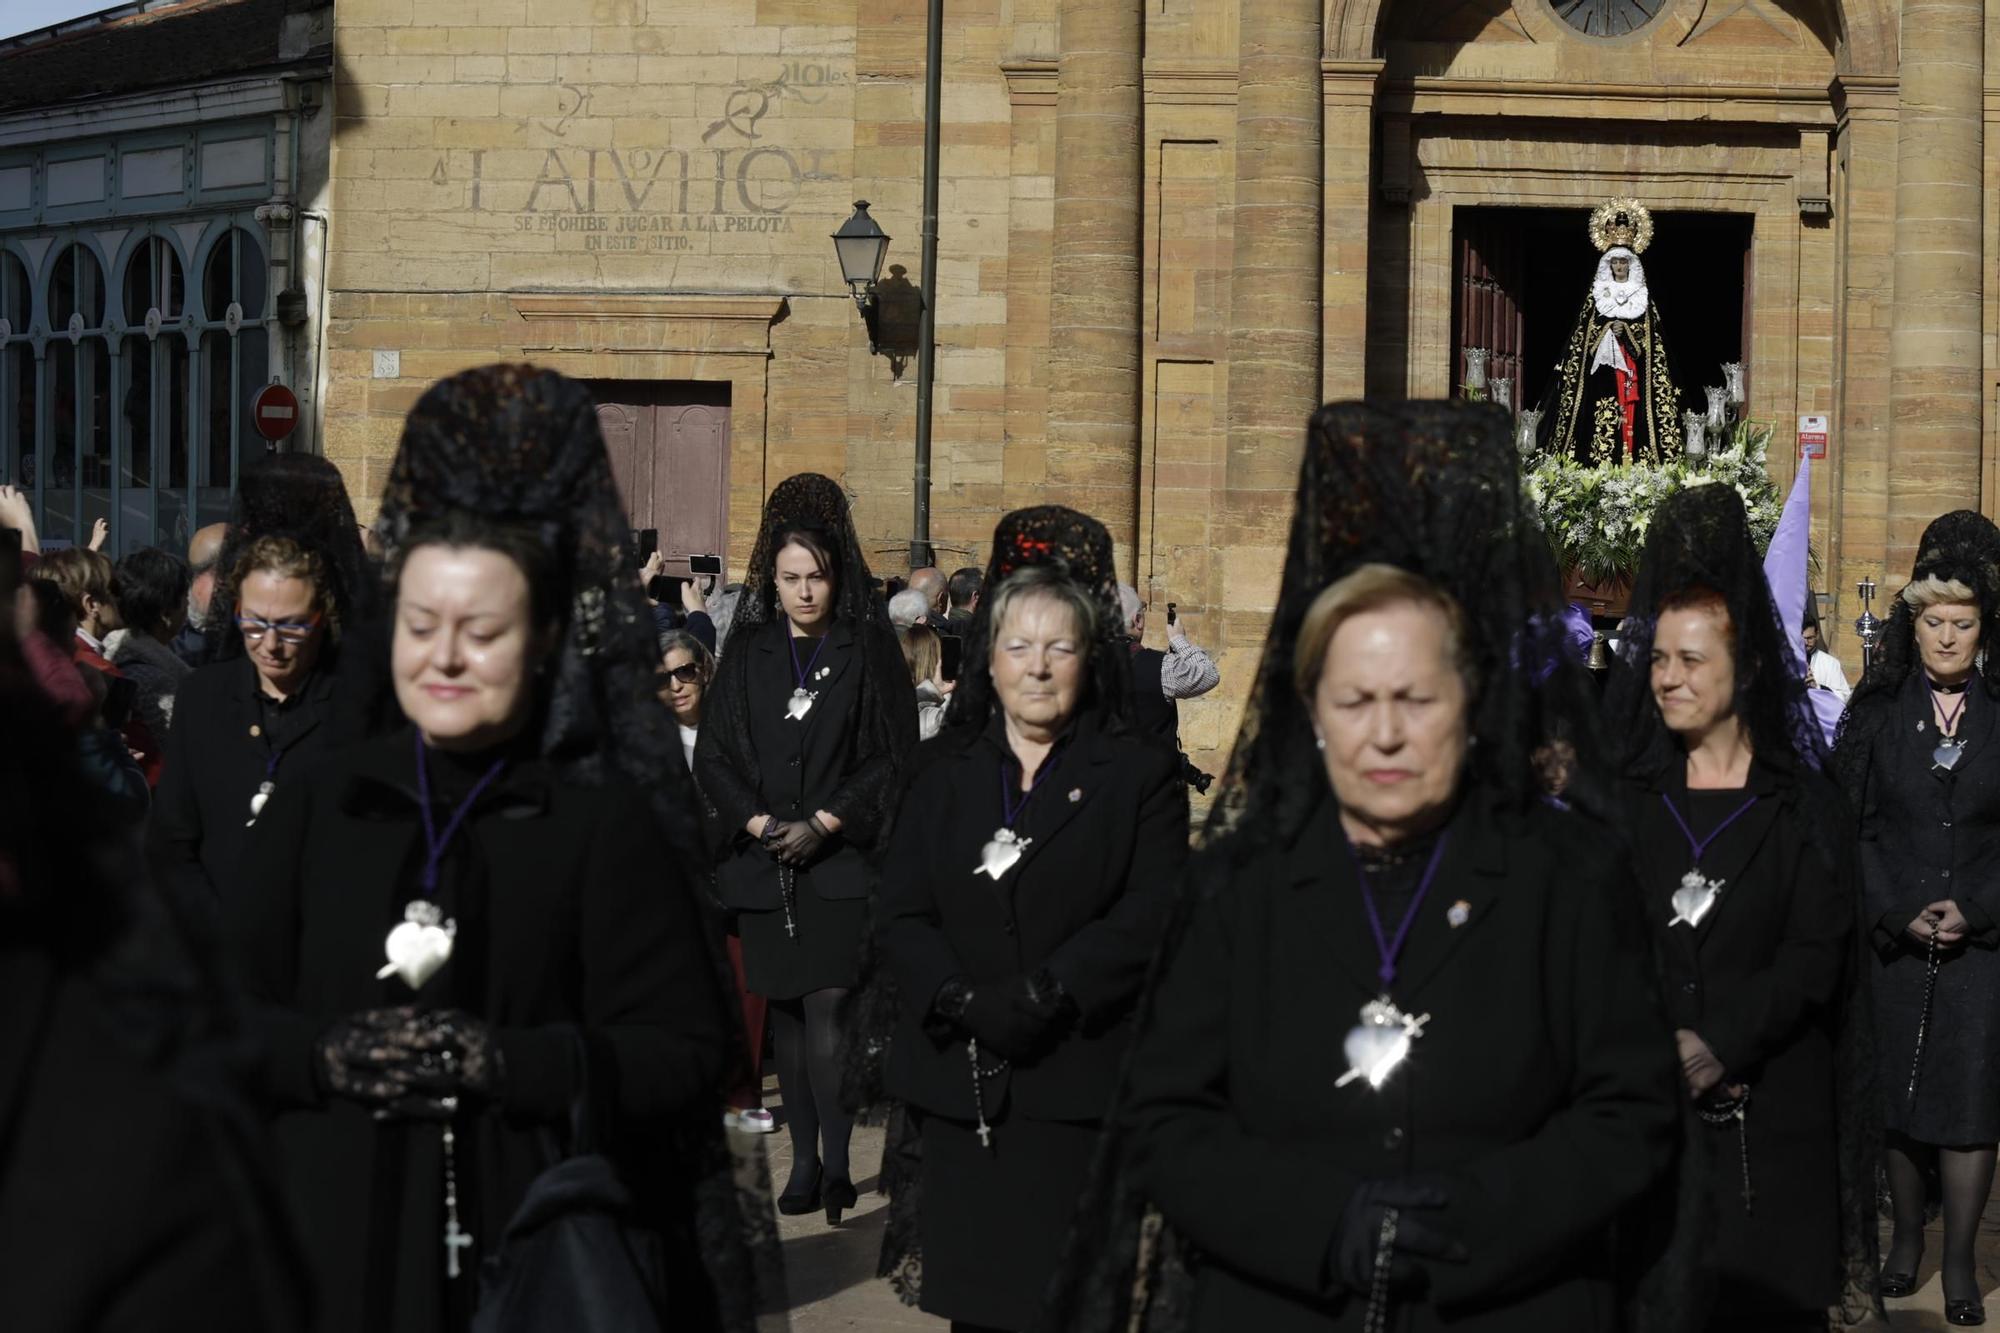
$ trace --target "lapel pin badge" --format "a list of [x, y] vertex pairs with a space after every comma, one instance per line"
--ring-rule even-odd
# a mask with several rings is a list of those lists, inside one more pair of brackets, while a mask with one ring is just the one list
[[1468, 901], [1462, 899], [1457, 901], [1447, 910], [1446, 917], [1451, 928], [1455, 929], [1467, 923], [1471, 914], [1471, 907]]
[[1073, 788], [1068, 794], [1067, 798], [1070, 803], [1075, 804], [1081, 801], [1083, 794], [1081, 787]]
[[831, 671], [831, 667], [821, 667], [817, 673], [816, 679], [823, 679], [829, 675]]

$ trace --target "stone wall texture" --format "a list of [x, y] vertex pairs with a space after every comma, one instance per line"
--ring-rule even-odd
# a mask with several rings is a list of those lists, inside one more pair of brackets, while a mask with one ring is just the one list
[[[1728, 210], [1753, 220], [1747, 353], [1753, 417], [1778, 424], [1773, 474], [1789, 482], [1793, 418], [1830, 414], [1833, 455], [1815, 475], [1815, 535], [1836, 626], [1852, 621], [1857, 578], [1900, 586], [1921, 524], [1953, 504], [1992, 505], [1999, 286], [1989, 276], [2000, 228], [1994, 0], [1665, 0], [1646, 29], [1609, 41], [1575, 34], [1539, 0], [950, 0], [944, 43], [940, 256], [936, 275], [919, 272], [925, 3], [917, 0], [340, 0], [326, 445], [370, 513], [409, 404], [434, 377], [499, 357], [527, 357], [591, 379], [727, 381], [729, 557], [740, 571], [764, 492], [792, 471], [818, 469], [843, 480], [878, 573], [901, 573], [910, 537], [916, 311], [934, 298], [938, 340], [932, 533], [943, 565], [983, 563], [993, 522], [1010, 506], [1060, 500], [1098, 511], [1118, 536], [1121, 566], [1156, 608], [1148, 637], [1159, 640], [1169, 599], [1224, 666], [1225, 688], [1183, 712], [1187, 748], [1203, 768], [1220, 768], [1262, 644], [1306, 414], [1322, 398], [1451, 391], [1454, 209], [1478, 205], [1582, 207], [1630, 192], [1659, 210]], [[891, 236], [878, 354], [842, 283], [828, 236], [862, 198]]]

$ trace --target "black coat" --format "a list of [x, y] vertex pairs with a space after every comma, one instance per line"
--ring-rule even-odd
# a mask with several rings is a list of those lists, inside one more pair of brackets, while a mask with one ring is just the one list
[[[150, 842], [156, 875], [176, 900], [198, 912], [211, 909], [225, 879], [235, 871], [249, 841], [250, 803], [265, 779], [273, 753], [257, 730], [262, 722], [254, 664], [245, 656], [197, 669], [180, 686], [151, 819]], [[281, 786], [345, 739], [347, 729], [336, 721], [339, 676], [330, 652], [308, 682], [271, 780]]]
[[135, 987], [106, 988], [99, 976], [56, 966], [47, 955], [6, 947], [0, 953], [0, 1166], [0, 1322], [23, 1333], [143, 1333], [166, 1328], [198, 1328], [216, 1333], [294, 1333], [304, 1327], [305, 1294], [273, 1183], [267, 1142], [216, 1081], [217, 1069], [194, 1060], [163, 1060], [150, 1043], [181, 1039], [183, 1032], [133, 1032], [179, 1015], [155, 992], [144, 995], [142, 1016], [133, 1013]]
[[[463, 1326], [471, 1282], [443, 1280], [440, 1134], [434, 1125], [373, 1121], [366, 1109], [324, 1096], [314, 1074], [314, 1040], [339, 1015], [401, 1003], [464, 1009], [495, 1027], [507, 1075], [497, 1103], [460, 1113], [457, 1155], [463, 1226], [476, 1237], [475, 1272], [546, 1159], [538, 1131], [565, 1124], [578, 1086], [574, 1040], [580, 1030], [611, 1104], [597, 1108], [624, 1138], [621, 1158], [645, 1219], [669, 1232], [670, 1260], [692, 1260], [683, 1166], [659, 1153], [674, 1117], [714, 1114], [718, 1079], [731, 1050], [700, 911], [642, 796], [624, 787], [586, 788], [564, 782], [536, 758], [514, 762], [480, 799], [442, 859], [437, 900], [458, 926], [451, 960], [416, 993], [397, 977], [377, 981], [385, 936], [414, 896], [425, 852], [415, 789], [413, 734], [407, 730], [348, 749], [277, 792], [260, 820], [242, 869], [225, 884], [224, 913], [263, 1044], [262, 1085], [271, 1102], [294, 1203], [321, 1283], [322, 1328], [433, 1331]], [[698, 1306], [709, 1288], [697, 1271], [671, 1275]], [[433, 759], [463, 792], [473, 785], [464, 761]], [[694, 1328], [712, 1315], [685, 1305], [676, 1313]], [[440, 799], [436, 822], [442, 829], [451, 806]]]
[[1329, 1287], [1328, 1249], [1354, 1187], [1372, 1178], [1443, 1175], [1453, 1196], [1439, 1221], [1465, 1243], [1466, 1263], [1428, 1263], [1429, 1295], [1402, 1307], [1402, 1332], [1580, 1333], [1617, 1327], [1611, 1224], [1669, 1167], [1678, 1120], [1675, 1063], [1638, 914], [1631, 909], [1630, 866], [1604, 833], [1548, 808], [1516, 816], [1492, 810], [1476, 788], [1463, 800], [1436, 878], [1403, 951], [1394, 999], [1430, 1021], [1409, 1059], [1378, 1092], [1358, 1083], [1336, 1088], [1344, 1035], [1379, 989], [1377, 952], [1331, 800], [1325, 801], [1293, 843], [1257, 853], [1201, 904], [1159, 983], [1154, 1012], [1135, 1054], [1126, 1118], [1140, 1180], [1167, 1219], [1206, 1255], [1198, 1271], [1191, 1328], [1275, 1333], [1360, 1329], [1366, 1301]]
[[975, 871], [985, 844], [1002, 824], [1001, 782], [1018, 780], [1018, 769], [998, 718], [970, 741], [948, 734], [921, 748], [882, 873], [880, 945], [904, 1001], [885, 1076], [889, 1094], [935, 1113], [970, 1121], [975, 1114], [964, 1039], [939, 1040], [923, 1029], [932, 1002], [943, 982], [961, 976], [975, 987], [1048, 970], [1078, 1002], [1081, 1026], [1040, 1060], [982, 1081], [988, 1116], [998, 1115], [1004, 1100], [1012, 1114], [1047, 1120], [1095, 1120], [1108, 1110], [1131, 1031], [1130, 1012], [1157, 944], [1187, 843], [1187, 800], [1169, 756], [1156, 744], [1136, 736], [1106, 733], [1088, 713], [1053, 758], [1015, 828], [1030, 840], [1020, 860], [998, 883]]
[[[777, 910], [782, 902], [777, 864], [744, 830], [750, 818], [763, 813], [785, 821], [803, 820], [824, 809], [844, 825], [827, 855], [797, 877], [797, 892], [813, 891], [825, 899], [863, 899], [869, 894], [868, 859], [882, 833], [871, 817], [882, 806], [881, 789], [894, 781], [898, 756], [873, 752], [860, 725], [863, 652], [850, 622], [837, 620], [826, 636], [806, 686], [818, 695], [803, 719], [789, 718], [786, 704], [796, 686], [788, 625], [782, 618], [730, 639], [730, 652], [748, 654], [749, 735], [738, 737], [709, 718], [696, 743], [695, 774], [714, 815], [715, 841], [720, 844], [718, 882], [724, 904], [738, 910]], [[815, 649], [802, 640], [799, 663], [806, 664]], [[916, 726], [912, 704], [909, 721], [912, 735]]]
[[[1689, 792], [1679, 764], [1668, 782], [1635, 787], [1630, 812], [1645, 917], [1661, 964], [1669, 1024], [1699, 1034], [1725, 1068], [1725, 1082], [1751, 1088], [1745, 1122], [1755, 1212], [1744, 1208], [1742, 1149], [1738, 1125], [1713, 1126], [1690, 1118], [1703, 1178], [1689, 1182], [1709, 1195], [1702, 1207], [1716, 1225], [1711, 1250], [1721, 1282], [1720, 1307], [1736, 1317], [1777, 1309], [1804, 1311], [1832, 1305], [1842, 1279], [1838, 1187], [1836, 1036], [1845, 987], [1851, 983], [1856, 910], [1853, 850], [1821, 848], [1819, 829], [1847, 827], [1839, 789], [1819, 775], [1786, 776], [1758, 764], [1745, 790]], [[1699, 864], [1705, 877], [1723, 882], [1720, 895], [1697, 927], [1671, 926], [1673, 895], [1693, 861], [1688, 841], [1661, 799], [1670, 798], [1697, 835], [1705, 838], [1752, 794], [1759, 800], [1716, 836]], [[1826, 819], [1808, 823], [1801, 804], [1823, 805]]]
[[[1889, 711], [1882, 725], [1864, 729], [1870, 740], [1859, 820], [1865, 926], [1878, 964], [1873, 980], [1880, 1076], [1888, 1128], [1932, 1144], [1969, 1145], [2000, 1142], [2000, 1078], [1995, 1077], [1996, 1052], [2000, 1052], [2000, 836], [2000, 706], [1975, 681], [1956, 732], [1967, 743], [1957, 765], [1948, 773], [1935, 768], [1931, 755], [1938, 738], [1922, 672], [1914, 672], [1896, 695], [1868, 699], [1861, 707]], [[1926, 952], [1902, 932], [1928, 902], [1950, 898], [1958, 903], [1973, 931], [1965, 946], [1947, 954], [1941, 965], [1915, 1104], [1907, 1096], [1925, 985]]]

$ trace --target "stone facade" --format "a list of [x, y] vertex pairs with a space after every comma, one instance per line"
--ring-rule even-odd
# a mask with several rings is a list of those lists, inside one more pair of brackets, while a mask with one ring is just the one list
[[[1997, 364], [1995, 156], [1991, 0], [1665, 0], [1643, 30], [1610, 40], [1574, 33], [1543, 0], [952, 0], [946, 32], [933, 523], [940, 564], [982, 563], [993, 521], [1015, 504], [1067, 500], [1099, 511], [1118, 536], [1121, 562], [1155, 606], [1173, 599], [1224, 665], [1221, 695], [1184, 710], [1184, 735], [1197, 763], [1217, 768], [1253, 671], [1277, 574], [1304, 414], [1319, 399], [1451, 390], [1454, 209], [1479, 205], [1582, 207], [1628, 192], [1658, 208], [1735, 212], [1752, 220], [1746, 347], [1753, 417], [1779, 424], [1773, 471], [1789, 482], [1791, 420], [1807, 412], [1834, 418], [1832, 456], [1815, 483], [1815, 520], [1837, 627], [1852, 622], [1856, 578], [1899, 586], [1923, 521], [1959, 502], [1993, 507], [1993, 441], [1981, 405]], [[878, 572], [901, 573], [910, 538], [922, 117], [924, 0], [343, 0], [339, 6], [326, 447], [372, 509], [404, 412], [430, 379], [487, 359], [523, 356], [593, 379], [728, 382], [728, 555], [739, 570], [769, 485], [806, 467], [843, 478]], [[891, 236], [878, 356], [841, 282], [828, 238], [860, 197]], [[1899, 45], [1922, 65], [1899, 83]]]

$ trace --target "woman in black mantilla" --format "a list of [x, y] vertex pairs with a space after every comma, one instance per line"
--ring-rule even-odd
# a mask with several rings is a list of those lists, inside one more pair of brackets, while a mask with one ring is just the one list
[[1995, 1052], [2000, 1049], [2000, 891], [1992, 872], [2000, 850], [2000, 653], [1987, 652], [1983, 632], [2000, 612], [2000, 530], [1976, 512], [1958, 511], [1936, 519], [1923, 534], [1911, 579], [1896, 602], [1868, 673], [1844, 716], [1836, 749], [1836, 768], [1859, 823], [1865, 930], [1877, 965], [1872, 979], [1886, 1139], [1883, 1161], [1892, 1199], [1894, 1232], [1880, 1275], [1883, 1296], [1911, 1295], [1922, 1256], [1927, 1173], [1936, 1171], [1943, 1193], [1943, 1288], [1949, 1321], [1968, 1326], [1984, 1323], [1973, 1250], [1993, 1178], [2000, 1123], [2000, 1078], [1995, 1078]]
[[917, 1216], [916, 1236], [887, 1234], [882, 1267], [958, 1330], [1025, 1330], [1054, 1268], [1131, 1035], [1131, 1011], [1162, 928], [1187, 843], [1187, 802], [1174, 752], [1132, 732], [1123, 717], [1131, 686], [1109, 534], [1096, 520], [1051, 505], [1009, 513], [996, 529], [985, 594], [969, 627], [963, 671], [946, 731], [919, 752], [883, 872], [876, 945], [898, 985], [902, 1011], [889, 1044], [885, 1091], [906, 1107], [921, 1151], [920, 1175], [896, 1181], [895, 1213]]
[[788, 1215], [824, 1209], [831, 1223], [856, 1202], [848, 1156], [852, 1120], [841, 1104], [839, 1005], [857, 979], [875, 861], [885, 835], [902, 767], [917, 742], [915, 697], [897, 639], [877, 598], [839, 485], [815, 473], [780, 482], [769, 498], [745, 584], [697, 742], [694, 772], [707, 802], [720, 892], [741, 936], [746, 989], [769, 998], [778, 1075], [794, 1151], [792, 1174], [777, 1204]]
[[1821, 772], [1825, 750], [1801, 683], [1802, 668], [1779, 620], [1738, 494], [1726, 486], [1701, 486], [1674, 496], [1654, 519], [1606, 705], [1608, 731], [1621, 739], [1628, 798], [1621, 823], [1633, 839], [1642, 913], [1650, 929], [1689, 1104], [1678, 1199], [1662, 1190], [1659, 1241], [1670, 1244], [1669, 1216], [1687, 1250], [1662, 1273], [1692, 1290], [1692, 1314], [1706, 1329], [1766, 1332], [1827, 1328], [1827, 1309], [1846, 1303], [1855, 1315], [1874, 1308], [1873, 1162], [1879, 1137], [1858, 936], [1859, 880], [1851, 826], [1839, 788]]
[[673, 1326], [746, 1328], [753, 1322], [707, 1208], [715, 1164], [700, 1147], [718, 1135], [718, 1081], [731, 1044], [722, 989], [697, 896], [645, 795], [672, 780], [673, 724], [654, 696], [651, 622], [619, 564], [626, 525], [588, 392], [555, 373], [500, 365], [436, 384], [410, 413], [379, 523], [390, 553], [394, 599], [389, 669], [405, 726], [333, 757], [272, 795], [238, 874], [225, 887], [223, 914], [263, 1046], [262, 1072], [294, 1203], [318, 1277], [320, 1328], [433, 1332], [467, 1327], [490, 1259], [584, 1091], [598, 1140], [634, 1197], [632, 1225], [659, 1234], [663, 1288]]
[[[1120, 1112], [1044, 1326], [1070, 1333], [1153, 1330], [1608, 1330], [1617, 1326], [1612, 1225], [1668, 1167], [1675, 1126], [1674, 1072], [1625, 857], [1605, 831], [1546, 800], [1536, 763], [1565, 745], [1568, 800], [1602, 809], [1587, 687], [1566, 639], [1557, 579], [1543, 540], [1523, 516], [1507, 417], [1481, 404], [1322, 407], [1311, 423], [1279, 603], [1228, 780], [1154, 979]], [[1165, 1220], [1156, 1232], [1142, 1226], [1149, 1205]]]
[[274, 788], [357, 734], [361, 716], [349, 705], [381, 669], [346, 652], [357, 629], [373, 636], [379, 589], [366, 562], [350, 501], [337, 468], [314, 455], [281, 454], [245, 470], [206, 622], [208, 663], [181, 683], [149, 829], [154, 867], [172, 906], [198, 933], [206, 933], [222, 882], [243, 855], [251, 827]]

